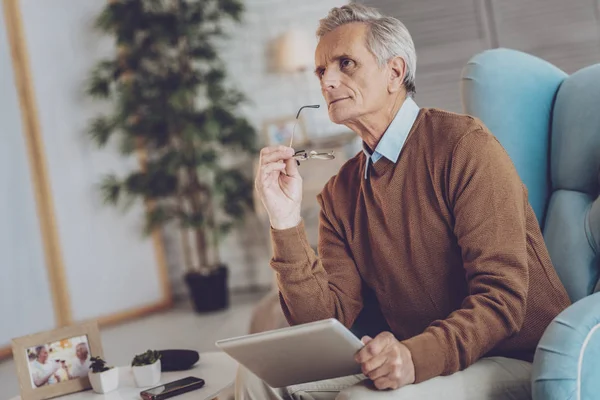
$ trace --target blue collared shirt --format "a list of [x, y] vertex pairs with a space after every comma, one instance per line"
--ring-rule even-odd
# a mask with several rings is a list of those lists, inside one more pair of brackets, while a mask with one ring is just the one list
[[419, 112], [419, 107], [411, 97], [407, 97], [400, 109], [384, 133], [377, 146], [374, 152], [370, 154], [366, 144], [363, 143], [363, 151], [366, 157], [365, 175], [365, 179], [368, 179], [368, 174], [370, 163], [375, 164], [382, 156], [396, 164], [401, 151], [410, 131], [412, 128]]

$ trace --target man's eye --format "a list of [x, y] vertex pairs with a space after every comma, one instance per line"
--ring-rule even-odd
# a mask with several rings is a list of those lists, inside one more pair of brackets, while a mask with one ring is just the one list
[[350, 67], [354, 65], [354, 62], [352, 60], [348, 59], [342, 59], [340, 64], [342, 68], [346, 68]]

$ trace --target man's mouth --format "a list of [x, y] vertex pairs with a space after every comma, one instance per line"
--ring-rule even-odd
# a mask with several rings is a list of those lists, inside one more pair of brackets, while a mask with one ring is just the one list
[[346, 99], [348, 99], [351, 97], [342, 97], [344, 98], [339, 98], [331, 101], [329, 104], [330, 107], [333, 104]]

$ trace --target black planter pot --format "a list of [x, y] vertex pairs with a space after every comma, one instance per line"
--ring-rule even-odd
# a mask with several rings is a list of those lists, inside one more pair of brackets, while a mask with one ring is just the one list
[[193, 305], [195, 310], [200, 313], [222, 310], [227, 308], [229, 304], [229, 296], [227, 280], [228, 276], [228, 270], [226, 266], [222, 265], [209, 275], [204, 275], [195, 272], [189, 273], [185, 275], [185, 280], [188, 286]]

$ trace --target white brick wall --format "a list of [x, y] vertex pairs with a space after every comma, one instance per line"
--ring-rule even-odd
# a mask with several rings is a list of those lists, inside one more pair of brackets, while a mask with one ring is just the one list
[[[250, 102], [242, 107], [242, 111], [256, 128], [262, 140], [263, 121], [294, 115], [303, 104], [321, 104], [322, 108], [302, 111], [307, 131], [310, 136], [324, 136], [345, 131], [345, 129], [330, 122], [323, 103], [318, 82], [311, 69], [305, 72], [290, 75], [271, 71], [269, 56], [274, 41], [288, 29], [292, 27], [306, 32], [307, 37], [316, 46], [315, 34], [319, 19], [325, 17], [331, 8], [349, 3], [342, 0], [305, 0], [301, 1], [269, 0], [245, 0], [246, 11], [241, 24], [232, 25], [229, 39], [222, 43], [220, 55], [228, 70], [228, 81], [234, 87], [246, 94]], [[230, 288], [237, 289], [269, 286], [273, 278], [268, 264], [271, 252], [269, 239], [268, 224], [253, 215], [249, 215], [245, 227], [232, 233], [221, 246], [222, 259], [230, 268]], [[182, 295], [186, 292], [182, 282], [183, 273], [177, 232], [167, 230], [167, 252], [176, 294]]]

